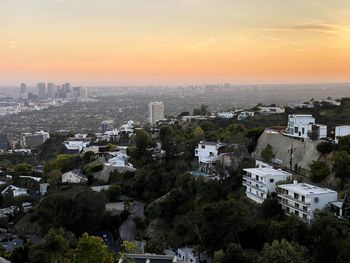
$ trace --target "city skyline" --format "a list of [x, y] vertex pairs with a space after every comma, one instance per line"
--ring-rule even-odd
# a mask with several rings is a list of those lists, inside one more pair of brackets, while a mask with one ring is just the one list
[[0, 57], [0, 85], [10, 84], [15, 85], [21, 82], [35, 83], [42, 79], [58, 82], [62, 79], [68, 79], [81, 85], [170, 85], [220, 83], [250, 84], [255, 83], [349, 82], [350, 64], [350, 4], [345, 0], [334, 1], [326, 0], [293, 1], [287, 3], [275, 0], [262, 1], [254, 0], [249, 1], [169, 0], [140, 1], [54, 0], [33, 1], [13, 0], [0, 2]]

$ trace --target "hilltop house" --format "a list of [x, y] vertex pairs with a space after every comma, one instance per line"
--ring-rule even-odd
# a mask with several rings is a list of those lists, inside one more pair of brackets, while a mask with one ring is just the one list
[[202, 172], [209, 174], [215, 172], [215, 164], [220, 154], [224, 153], [224, 149], [226, 145], [226, 144], [218, 142], [211, 142], [201, 141], [198, 145], [198, 146], [195, 150], [195, 156], [198, 157], [199, 169]]
[[335, 138], [334, 138], [336, 143], [340, 142], [339, 141], [339, 138], [342, 137], [349, 135], [350, 135], [350, 125], [345, 125], [343, 126], [336, 126], [335, 129]]
[[278, 195], [279, 201], [282, 207], [286, 214], [294, 214], [299, 217], [306, 221], [310, 222], [314, 218], [314, 214], [317, 210], [321, 210], [329, 206], [331, 202], [337, 201], [337, 192], [326, 188], [321, 188], [310, 184], [302, 183], [298, 183], [295, 181], [291, 184], [279, 185]]
[[285, 131], [285, 135], [286, 135], [297, 138], [308, 139], [318, 140], [327, 137], [327, 126], [325, 125], [317, 124], [315, 123], [315, 119], [312, 115], [294, 114], [288, 116], [288, 126]]

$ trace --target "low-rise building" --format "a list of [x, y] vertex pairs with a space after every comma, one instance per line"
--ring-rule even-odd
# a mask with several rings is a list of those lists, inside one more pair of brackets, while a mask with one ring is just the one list
[[259, 106], [260, 112], [260, 113], [267, 114], [274, 114], [285, 113], [285, 108], [274, 106], [276, 107], [265, 106], [261, 106], [260, 108]]
[[87, 146], [88, 148], [89, 143], [82, 140], [69, 140], [71, 141], [66, 141], [65, 140], [64, 145], [66, 148], [67, 152], [72, 153], [79, 153], [83, 151]]
[[226, 144], [218, 142], [213, 142], [201, 141], [198, 145], [198, 146], [195, 150], [195, 156], [198, 157], [199, 169], [202, 172], [209, 174], [213, 172], [214, 172], [215, 164], [218, 159], [219, 155], [225, 152], [225, 148]]
[[182, 248], [178, 248], [177, 251], [177, 260], [178, 262], [191, 263], [211, 263], [212, 261], [211, 257], [206, 253], [202, 253], [198, 254], [193, 247], [184, 247]]
[[255, 168], [251, 168], [243, 169], [247, 174], [243, 177], [243, 185], [245, 189], [246, 196], [250, 199], [258, 203], [263, 203], [271, 193], [276, 193], [276, 183], [285, 180], [292, 175], [291, 174], [279, 169], [279, 170], [273, 168], [269, 166], [267, 166], [263, 163], [259, 163], [259, 167]]
[[310, 184], [304, 183], [298, 183], [295, 181], [291, 184], [287, 184], [279, 185], [278, 195], [279, 201], [282, 207], [286, 214], [294, 214], [299, 217], [306, 221], [310, 222], [314, 217], [316, 211], [321, 210], [329, 206], [331, 202], [337, 201], [337, 192], [326, 188], [321, 188]]
[[217, 113], [217, 116], [218, 118], [229, 119], [233, 118], [235, 116], [233, 112], [221, 112]]
[[334, 138], [336, 143], [340, 142], [339, 141], [339, 138], [349, 135], [350, 135], [350, 125], [346, 125], [342, 126], [336, 126], [335, 129], [335, 138]]
[[249, 118], [254, 117], [254, 112], [252, 112], [244, 111], [240, 113], [237, 118], [239, 120], [244, 120]]
[[21, 196], [23, 195], [27, 195], [28, 193], [28, 189], [22, 188], [17, 187], [13, 185], [10, 185], [6, 187], [1, 193], [3, 195], [7, 193], [12, 193], [13, 195], [13, 197]]
[[70, 171], [63, 174], [62, 175], [62, 183], [82, 183], [87, 182], [87, 178], [80, 173], [81, 172], [75, 171]]

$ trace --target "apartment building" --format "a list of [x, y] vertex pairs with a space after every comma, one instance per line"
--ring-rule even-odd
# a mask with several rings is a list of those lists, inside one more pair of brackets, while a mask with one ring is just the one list
[[215, 167], [215, 164], [218, 159], [219, 155], [224, 152], [224, 148], [226, 144], [218, 142], [213, 142], [201, 141], [198, 145], [198, 146], [195, 150], [195, 156], [198, 157], [199, 169], [200, 171], [208, 174], [212, 173]]
[[291, 184], [279, 185], [279, 191], [278, 198], [283, 210], [288, 214], [294, 214], [299, 217], [308, 222], [313, 220], [315, 212], [323, 209], [327, 207], [332, 202], [337, 201], [337, 192], [326, 188], [321, 188], [310, 184], [304, 183], [298, 183], [295, 181]]
[[158, 121], [162, 119], [164, 119], [164, 106], [163, 102], [150, 102], [148, 106], [149, 116], [149, 123], [154, 124]]
[[245, 189], [246, 196], [250, 199], [258, 203], [263, 203], [271, 193], [276, 193], [276, 183], [282, 181], [286, 180], [291, 174], [282, 170], [278, 169], [278, 170], [273, 168], [266, 165], [256, 163], [260, 167], [243, 169], [247, 173], [243, 177], [243, 185]]

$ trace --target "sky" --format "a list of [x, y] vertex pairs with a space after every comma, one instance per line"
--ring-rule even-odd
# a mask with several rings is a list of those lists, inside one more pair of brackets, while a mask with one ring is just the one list
[[294, 0], [290, 1], [272, 0], [0, 0], [0, 84], [17, 84], [21, 82], [35, 83], [41, 81], [61, 82], [66, 80], [84, 85], [150, 85], [167, 84], [171, 85], [217, 83], [282, 83], [305, 82], [350, 82], [350, 0]]

